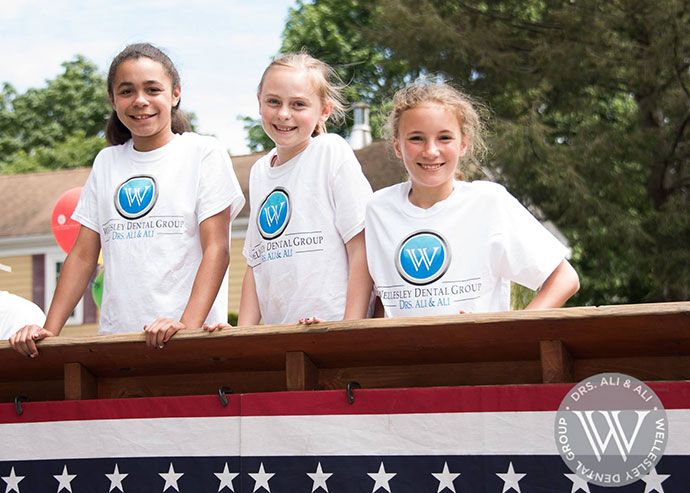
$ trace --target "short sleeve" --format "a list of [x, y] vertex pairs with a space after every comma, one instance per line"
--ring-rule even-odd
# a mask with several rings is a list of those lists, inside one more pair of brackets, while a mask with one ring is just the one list
[[84, 186], [83, 186], [78, 203], [71, 217], [74, 220], [78, 222], [82, 225], [100, 234], [101, 232], [100, 223], [98, 215], [98, 210], [97, 177], [99, 167], [98, 162], [99, 158], [97, 157], [93, 167]]
[[245, 238], [242, 253], [246, 260], [247, 265], [252, 268], [256, 266], [259, 262], [255, 259], [253, 259], [251, 253], [257, 245], [258, 241], [256, 237], [255, 231], [252, 231], [252, 228], [248, 228]]
[[34, 325], [43, 326], [45, 322], [45, 315], [41, 309], [32, 302], [21, 297], [5, 291], [0, 291], [0, 341], [8, 338], [25, 325]]
[[[254, 207], [251, 207], [242, 253], [246, 260], [248, 266], [252, 268], [258, 264], [258, 261], [252, 259], [252, 252], [256, 246], [257, 247], [260, 242], [255, 217], [256, 212]], [[256, 169], [261, 164], [257, 161], [251, 169], [249, 179], [250, 201], [252, 192], [255, 188], [254, 182]]]
[[362, 171], [361, 166], [352, 150], [346, 144], [340, 154], [341, 161], [332, 179], [330, 186], [335, 208], [335, 226], [344, 243], [346, 243], [364, 229], [366, 207], [373, 194], [371, 186]]
[[244, 205], [245, 200], [233, 168], [231, 160], [227, 151], [223, 149], [219, 142], [213, 139], [202, 157], [201, 164], [200, 179], [196, 206], [198, 223], [230, 207], [232, 221], [237, 216]]
[[514, 197], [501, 187], [501, 194], [499, 202], [499, 222], [496, 229], [497, 233], [492, 237], [491, 248], [492, 257], [496, 260], [499, 273], [502, 277], [518, 283], [533, 290], [540, 288], [543, 283], [568, 254], [568, 249], [562, 244]]

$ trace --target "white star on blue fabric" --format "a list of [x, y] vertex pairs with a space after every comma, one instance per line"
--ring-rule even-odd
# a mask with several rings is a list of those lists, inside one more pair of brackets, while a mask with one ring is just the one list
[[3, 481], [7, 484], [7, 488], [5, 493], [9, 493], [13, 491], [20, 493], [19, 487], [19, 483], [26, 477], [24, 476], [16, 476], [14, 467], [11, 467], [10, 476], [2, 477]]
[[265, 471], [263, 463], [261, 461], [259, 470], [255, 473], [248, 473], [251, 478], [255, 481], [253, 492], [255, 492], [260, 488], [264, 488], [270, 493], [269, 480], [276, 474], [272, 473], [268, 473]]
[[670, 477], [670, 475], [660, 474], [657, 473], [655, 468], [653, 468], [648, 475], [641, 477], [642, 480], [645, 484], [645, 488], [644, 493], [649, 493], [653, 491], [657, 491], [659, 493], [665, 493], [663, 488], [661, 484]]
[[571, 493], [575, 493], [581, 489], [586, 493], [590, 493], [589, 486], [587, 481], [576, 474], [564, 474], [572, 483]]
[[179, 492], [178, 482], [180, 478], [185, 474], [183, 473], [176, 473], [173, 466], [172, 462], [171, 462], [167, 473], [159, 473], [160, 476], [165, 480], [165, 484], [162, 491], [165, 492], [167, 489], [172, 488]]
[[307, 475], [313, 480], [312, 493], [314, 493], [318, 488], [322, 488], [328, 493], [328, 487], [326, 483], [328, 479], [332, 476], [332, 473], [324, 473], [321, 465], [319, 461], [315, 473], [307, 473]]
[[367, 473], [375, 482], [375, 483], [371, 493], [375, 493], [378, 489], [382, 488], [391, 493], [389, 482], [398, 473], [390, 473], [386, 472], [383, 462], [381, 462], [378, 472], [374, 473]]
[[510, 488], [514, 489], [517, 493], [521, 493], [519, 482], [527, 474], [517, 473], [515, 472], [511, 461], [509, 464], [508, 472], [504, 473], [495, 473], [504, 483], [502, 493], [506, 493]]
[[63, 468], [62, 474], [52, 476], [59, 482], [57, 492], [58, 493], [64, 489], [65, 489], [71, 493], [72, 491], [71, 486], [71, 482], [77, 475], [69, 475], [66, 464]]
[[110, 487], [109, 492], [111, 492], [116, 488], [117, 488], [124, 493], [124, 489], [122, 483], [122, 482], [128, 475], [128, 473], [120, 473], [119, 470], [118, 465], [116, 462], [114, 470], [112, 474], [104, 474], [109, 479], [110, 483]]
[[213, 473], [220, 481], [218, 492], [220, 492], [223, 488], [227, 487], [233, 492], [235, 491], [232, 482], [240, 474], [234, 473], [229, 471], [228, 463], [226, 461], [223, 471], [219, 473]]
[[439, 483], [437, 493], [439, 493], [447, 488], [454, 493], [456, 493], [453, 482], [462, 474], [458, 473], [450, 473], [447, 462], [445, 462], [444, 466], [442, 471], [438, 473], [431, 473]]

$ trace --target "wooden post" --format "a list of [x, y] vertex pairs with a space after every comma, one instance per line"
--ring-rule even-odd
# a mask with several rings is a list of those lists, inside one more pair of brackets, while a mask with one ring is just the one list
[[71, 400], [94, 399], [98, 397], [98, 386], [96, 377], [85, 367], [79, 363], [64, 363], [64, 400]]
[[318, 383], [318, 369], [311, 360], [307, 354], [301, 351], [286, 352], [286, 385], [288, 391], [297, 390], [316, 390]]
[[559, 340], [542, 340], [540, 343], [540, 352], [543, 383], [569, 383], [574, 381], [573, 362], [572, 357], [563, 343]]

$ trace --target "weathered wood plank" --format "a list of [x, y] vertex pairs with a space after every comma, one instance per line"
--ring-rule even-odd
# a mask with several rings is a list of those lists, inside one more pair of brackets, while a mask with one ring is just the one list
[[566, 383], [574, 381], [573, 372], [573, 359], [562, 341], [540, 341], [540, 351], [543, 383]]
[[15, 397], [22, 395], [28, 397], [29, 402], [52, 400], [64, 400], [64, 393], [63, 378], [51, 380], [19, 380], [11, 382], [0, 382], [0, 402], [5, 403], [14, 401]]
[[319, 371], [319, 388], [328, 389], [345, 389], [348, 382], [356, 381], [364, 388], [388, 388], [477, 385], [497, 385], [541, 383], [541, 368], [539, 362], [535, 361], [483, 362], [429, 365], [381, 366], [328, 369]]
[[[686, 375], [681, 364], [690, 356], [690, 302], [459, 315], [453, 316], [325, 322], [310, 326], [294, 325], [258, 326], [235, 328], [218, 332], [182, 331], [162, 351], [146, 348], [143, 333], [80, 338], [56, 337], [39, 342], [39, 357], [32, 359], [21, 356], [0, 340], [0, 382], [11, 383], [64, 380], [64, 363], [78, 363], [87, 368], [98, 381], [98, 396], [114, 396], [121, 392], [140, 391], [120, 381], [136, 379], [144, 387], [144, 395], [177, 395], [197, 392], [193, 378], [204, 382], [203, 393], [214, 392], [219, 385], [231, 385], [201, 375], [243, 375], [250, 379], [236, 391], [284, 390], [293, 387], [313, 388], [315, 371], [297, 355], [296, 366], [288, 362], [288, 353], [307, 355], [318, 375], [318, 385], [337, 386], [349, 379], [337, 375], [355, 375], [375, 386], [436, 385], [463, 385], [502, 383], [531, 383], [545, 380], [574, 379], [595, 366], [587, 366], [587, 361], [603, 361], [635, 367], [627, 362], [641, 360], [639, 371], [656, 379]], [[575, 369], [572, 378], [568, 372], [565, 356], [556, 351], [546, 371], [539, 363], [546, 353], [540, 341], [560, 341], [568, 350]], [[430, 368], [434, 366], [457, 365], [467, 371], [462, 375], [445, 375]], [[405, 367], [425, 369], [420, 376], [404, 371]], [[504, 370], [493, 373], [487, 369], [493, 363], [503, 365]], [[511, 374], [511, 368], [526, 364], [524, 373]], [[670, 362], [655, 369], [653, 361], [660, 358]], [[173, 375], [185, 375], [177, 390]], [[280, 374], [280, 381], [260, 376]]]
[[318, 383], [318, 377], [319, 371], [307, 354], [301, 351], [291, 351], [286, 353], [286, 386], [288, 391], [297, 390], [316, 390]]
[[657, 357], [650, 356], [646, 357], [610, 358], [600, 358], [574, 361], [574, 380], [579, 381], [592, 375], [607, 372], [618, 372], [634, 376], [640, 380], [653, 381], [659, 381], [690, 380], [690, 356], [669, 356]]
[[72, 400], [95, 399], [98, 395], [98, 385], [96, 377], [85, 367], [79, 363], [64, 363], [64, 396], [65, 400]]
[[188, 374], [174, 374], [120, 377], [108, 377], [99, 379], [99, 398], [152, 397], [190, 395], [207, 395], [217, 393], [220, 387], [229, 387], [233, 393], [264, 392], [285, 391], [285, 371], [276, 371], [274, 372], [231, 372]]

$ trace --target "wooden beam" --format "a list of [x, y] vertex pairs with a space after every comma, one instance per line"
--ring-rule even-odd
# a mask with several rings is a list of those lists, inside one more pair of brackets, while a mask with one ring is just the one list
[[574, 363], [574, 372], [575, 382], [596, 374], [608, 372], [618, 372], [634, 376], [641, 380], [647, 381], [664, 380], [668, 381], [681, 380], [690, 380], [690, 356], [668, 356], [664, 357], [639, 357], [584, 359], [577, 359]]
[[318, 369], [306, 353], [299, 351], [286, 352], [286, 386], [288, 391], [297, 390], [315, 390], [318, 385]]
[[273, 392], [285, 390], [285, 372], [281, 370], [266, 372], [261, 371], [241, 372], [217, 372], [182, 374], [176, 373], [153, 375], [134, 375], [126, 377], [98, 377], [98, 393], [100, 398], [158, 397], [164, 396], [199, 395], [216, 394], [221, 386], [230, 387], [235, 394], [254, 392]]
[[558, 340], [542, 340], [540, 343], [540, 353], [543, 383], [568, 383], [574, 381], [573, 363], [573, 359], [562, 341]]
[[[340, 388], [342, 384], [355, 379], [365, 388], [446, 385], [471, 385], [577, 381], [587, 372], [603, 368], [653, 380], [685, 379], [690, 353], [690, 302], [641, 305], [573, 308], [431, 317], [415, 317], [323, 322], [312, 326], [275, 325], [234, 328], [212, 333], [196, 330], [182, 331], [161, 351], [146, 347], [144, 333], [83, 337], [54, 336], [38, 343], [40, 358], [26, 358], [14, 350], [7, 341], [0, 341], [0, 391], [10, 398], [15, 390], [29, 388], [32, 382], [53, 382], [35, 386], [31, 400], [60, 399], [56, 391], [67, 392], [66, 398], [102, 397], [117, 395], [175, 395], [214, 393], [220, 384], [230, 386], [236, 393], [317, 388]], [[85, 375], [80, 367], [64, 366], [76, 362], [89, 370]]]
[[542, 376], [539, 361], [482, 362], [443, 364], [356, 367], [319, 369], [319, 389], [345, 389], [348, 382], [357, 381], [364, 389], [384, 388], [421, 387], [479, 385], [541, 384]]
[[13, 402], [15, 398], [20, 395], [28, 397], [29, 402], [53, 400], [63, 400], [64, 397], [63, 378], [51, 380], [29, 380], [4, 382], [0, 382], [0, 403], [6, 403]]
[[417, 317], [325, 322], [311, 326], [285, 325], [242, 327], [211, 333], [196, 330], [182, 331], [161, 351], [145, 347], [144, 333], [122, 334], [87, 337], [52, 337], [38, 342], [40, 358], [24, 358], [5, 341], [0, 341], [0, 381], [62, 379], [64, 363], [78, 361], [100, 377], [234, 371], [285, 371], [286, 352], [303, 351], [320, 368], [347, 368], [365, 366], [435, 364], [492, 361], [539, 361], [539, 342], [543, 340], [561, 340], [576, 360], [584, 359], [690, 355], [690, 302], [663, 304], [602, 307], [588, 307], [431, 317]]
[[94, 399], [98, 397], [98, 385], [96, 377], [85, 367], [79, 363], [65, 363], [64, 368], [64, 396], [65, 400], [71, 400]]

